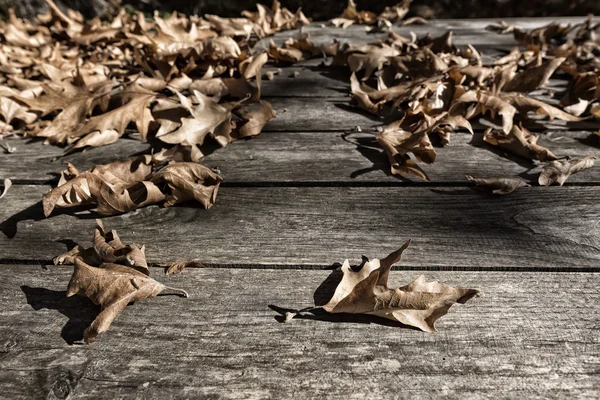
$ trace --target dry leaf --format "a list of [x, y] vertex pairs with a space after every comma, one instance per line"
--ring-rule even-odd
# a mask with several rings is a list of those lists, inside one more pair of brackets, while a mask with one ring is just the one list
[[79, 259], [75, 259], [75, 268], [67, 289], [67, 297], [77, 294], [87, 297], [94, 303], [101, 306], [101, 311], [89, 327], [84, 330], [84, 339], [87, 344], [94, 342], [98, 335], [108, 330], [112, 322], [125, 308], [129, 303], [156, 296], [167, 291], [183, 297], [189, 297], [184, 290], [167, 287], [142, 273], [132, 268], [121, 265], [108, 263], [103, 264], [99, 267], [92, 267]]
[[538, 136], [521, 127], [513, 126], [509, 134], [503, 132], [495, 131], [489, 128], [484, 132], [484, 141], [490, 144], [501, 148], [516, 155], [529, 159], [536, 159], [542, 161], [556, 160], [557, 158], [550, 150], [537, 144]]
[[359, 269], [351, 268], [347, 259], [341, 268], [343, 276], [330, 301], [322, 307], [315, 307], [286, 314], [287, 321], [302, 312], [315, 310], [321, 308], [330, 313], [342, 313], [365, 314], [386, 318], [409, 326], [413, 326], [430, 333], [435, 333], [435, 321], [447, 313], [452, 305], [458, 303], [463, 304], [472, 298], [480, 295], [479, 290], [458, 288], [437, 281], [427, 282], [423, 275], [408, 285], [397, 289], [388, 288], [388, 279], [391, 267], [400, 260], [402, 253], [410, 243], [410, 239], [398, 250], [392, 253], [383, 259], [366, 260]]
[[538, 182], [543, 186], [548, 186], [556, 183], [561, 186], [562, 186], [569, 176], [587, 169], [591, 168], [594, 164], [596, 157], [591, 156], [587, 156], [580, 159], [555, 160], [550, 162], [545, 166], [540, 174]]
[[501, 195], [509, 194], [521, 187], [531, 186], [522, 180], [517, 178], [491, 177], [493, 178], [477, 178], [470, 175], [466, 175], [467, 178], [476, 185], [476, 188], [490, 194]]
[[414, 176], [424, 180], [429, 181], [428, 177], [415, 161], [410, 158], [409, 153], [413, 154], [417, 160], [429, 164], [433, 163], [436, 157], [436, 153], [426, 133], [413, 134], [403, 130], [399, 127], [400, 123], [397, 122], [388, 126], [380, 133], [375, 137], [384, 150], [387, 155], [391, 165], [391, 171], [393, 175], [410, 176]]
[[97, 226], [94, 233], [93, 246], [87, 249], [78, 245], [62, 255], [55, 257], [53, 261], [55, 265], [74, 264], [75, 260], [79, 259], [92, 266], [97, 267], [104, 263], [118, 264], [133, 268], [149, 276], [149, 271], [145, 255], [145, 246], [140, 246], [136, 244], [125, 245], [121, 242], [120, 238], [115, 230], [108, 232], [105, 231], [102, 220], [96, 219]]
[[174, 162], [162, 168], [151, 177], [151, 181], [156, 185], [167, 184], [170, 190], [166, 197], [164, 204], [165, 207], [192, 200], [196, 200], [206, 208], [211, 208], [216, 200], [217, 193], [222, 180], [221, 176], [212, 170], [200, 164], [191, 162]]
[[277, 113], [273, 109], [269, 102], [261, 100], [257, 105], [249, 106], [242, 106], [234, 113], [241, 118], [245, 122], [238, 124], [232, 133], [231, 137], [236, 140], [242, 138], [255, 136], [259, 134], [267, 123], [272, 119], [276, 117]]
[[513, 129], [513, 120], [516, 113], [517, 109], [510, 104], [499, 97], [488, 94], [480, 91], [480, 92], [469, 91], [462, 95], [457, 101], [457, 103], [461, 103], [473, 102], [477, 103], [483, 113], [489, 110], [494, 118], [496, 113], [502, 117], [502, 123], [503, 131], [508, 134]]
[[191, 118], [181, 118], [182, 124], [180, 128], [172, 132], [164, 134], [157, 134], [157, 138], [166, 143], [177, 144], [181, 144], [192, 146], [197, 144], [202, 145], [207, 135], [211, 134], [216, 141], [222, 146], [226, 145], [230, 142], [231, 122], [231, 114], [227, 109], [213, 101], [198, 91], [194, 91], [194, 96], [198, 104], [194, 106], [191, 100], [177, 92], [177, 94], [182, 106], [191, 114]]
[[530, 92], [545, 85], [551, 76], [567, 58], [561, 57], [552, 60], [541, 65], [527, 68], [518, 74], [503, 87], [501, 89], [506, 92]]
[[194, 199], [207, 208], [211, 207], [216, 199], [218, 188], [222, 180], [220, 176], [208, 168], [196, 163], [172, 161], [169, 165], [163, 165], [168, 161], [183, 156], [180, 154], [159, 153], [154, 156], [141, 156], [137, 158], [93, 167], [90, 171], [80, 173], [73, 168], [64, 172], [57, 187], [43, 196], [44, 213], [48, 217], [55, 208], [66, 208], [87, 205], [95, 205], [97, 213], [101, 215], [111, 215], [128, 212], [144, 206], [163, 202], [164, 207]]
[[525, 114], [530, 111], [534, 111], [540, 115], [547, 115], [551, 120], [558, 119], [566, 121], [581, 121], [583, 118], [570, 114], [566, 112], [541, 101], [519, 94], [515, 95], [501, 95], [503, 99], [513, 105], [518, 110], [520, 114]]
[[177, 262], [161, 263], [153, 264], [152, 267], [156, 267], [165, 268], [165, 275], [171, 275], [181, 273], [184, 269], [189, 268], [202, 268], [205, 266], [201, 263], [196, 261], [175, 261]]

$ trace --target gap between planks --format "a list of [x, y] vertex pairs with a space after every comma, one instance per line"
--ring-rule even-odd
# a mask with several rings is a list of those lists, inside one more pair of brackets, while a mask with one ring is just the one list
[[[533, 268], [521, 267], [513, 267], [455, 266], [432, 266], [428, 267], [420, 266], [405, 266], [399, 265], [392, 267], [392, 271], [427, 272], [495, 272], [518, 273], [600, 273], [600, 267], [571, 267], [567, 268], [555, 267], [537, 267]], [[215, 263], [210, 262], [204, 263], [200, 261], [198, 266], [187, 268], [184, 270], [207, 269], [222, 270], [226, 269], [239, 270], [271, 270], [324, 271], [332, 271], [342, 266], [339, 263], [331, 264], [300, 264], [296, 265], [282, 264], [234, 263], [235, 264]], [[34, 267], [46, 270], [53, 268], [72, 268], [72, 264], [58, 265], [54, 265], [51, 260], [4, 259], [0, 258], [0, 265], [17, 265], [26, 268]], [[160, 264], [160, 262], [152, 262], [149, 270], [154, 271], [150, 276], [157, 277], [157, 271], [165, 270], [165, 268], [152, 265], [153, 264]]]
[[[244, 182], [223, 182], [220, 186], [226, 188], [311, 188], [371, 188], [406, 187], [429, 188], [475, 188], [475, 184], [468, 181], [428, 182], [422, 181], [402, 181], [378, 182], [360, 181], [356, 182], [346, 181], [304, 181], [300, 182], [278, 181], [246, 181]], [[13, 186], [28, 186], [32, 185], [39, 186], [44, 186], [57, 183], [58, 179], [47, 180], [37, 179], [13, 179], [11, 181]], [[561, 187], [596, 187], [600, 186], [600, 182], [565, 182]], [[533, 188], [540, 188], [541, 186], [532, 185]]]

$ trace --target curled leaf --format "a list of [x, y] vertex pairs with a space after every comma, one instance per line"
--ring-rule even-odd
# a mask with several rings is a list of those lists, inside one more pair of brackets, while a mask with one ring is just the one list
[[168, 275], [178, 274], [187, 268], [202, 268], [203, 264], [197, 261], [180, 261], [165, 263], [158, 263], [151, 266], [156, 267], [165, 268], [165, 274]]
[[501, 195], [509, 194], [521, 187], [530, 186], [526, 182], [520, 179], [516, 178], [492, 177], [494, 178], [477, 178], [470, 175], [466, 175], [467, 178], [476, 185], [476, 188], [490, 194]]
[[84, 248], [78, 245], [69, 251], [59, 256], [55, 257], [53, 261], [55, 265], [70, 264], [74, 264], [75, 260], [79, 259], [92, 266], [97, 267], [104, 263], [118, 264], [133, 268], [149, 276], [149, 271], [145, 253], [145, 246], [140, 246], [136, 244], [124, 245], [115, 230], [108, 232], [105, 231], [102, 221], [98, 219], [96, 221], [97, 225], [94, 233], [93, 242], [93, 246], [89, 248]]
[[76, 169], [70, 168], [64, 172], [58, 186], [43, 196], [44, 213], [48, 217], [55, 208], [64, 208], [95, 204], [97, 212], [101, 215], [111, 215], [128, 212], [144, 206], [163, 202], [164, 207], [194, 199], [209, 209], [216, 199], [217, 192], [222, 179], [218, 174], [200, 164], [192, 162], [180, 162], [174, 161], [164, 166], [167, 161], [185, 156], [183, 147], [179, 152], [166, 151], [152, 156], [147, 155], [132, 159], [93, 167], [91, 170], [80, 174]]
[[542, 161], [556, 160], [557, 158], [550, 150], [537, 144], [538, 136], [523, 128], [520, 128], [515, 125], [508, 134], [499, 131], [495, 131], [489, 128], [484, 132], [484, 141], [490, 144], [501, 148], [516, 155], [529, 159], [536, 159]]
[[453, 287], [449, 285], [435, 281], [427, 282], [423, 275], [408, 285], [395, 289], [389, 289], [388, 284], [388, 279], [392, 265], [399, 261], [403, 252], [410, 244], [410, 239], [399, 249], [381, 260], [377, 259], [367, 260], [358, 268], [352, 268], [347, 259], [341, 268], [343, 275], [342, 279], [329, 302], [324, 306], [307, 309], [286, 315], [287, 322], [300, 312], [313, 310], [321, 308], [330, 313], [341, 313], [366, 314], [381, 317], [419, 328], [425, 332], [434, 333], [436, 320], [445, 315], [453, 304], [459, 303], [464, 304], [470, 299], [481, 295], [478, 290]]
[[562, 186], [569, 176], [587, 169], [591, 168], [594, 164], [596, 157], [591, 156], [587, 156], [580, 159], [555, 160], [550, 162], [545, 166], [540, 174], [538, 181], [541, 186], [548, 186], [556, 183], [561, 186]]
[[375, 137], [386, 153], [390, 162], [392, 174], [414, 176], [424, 180], [429, 181], [428, 177], [415, 161], [410, 158], [409, 153], [413, 154], [417, 160], [429, 164], [433, 163], [436, 157], [436, 153], [426, 133], [413, 134], [399, 128], [398, 122], [388, 126], [380, 133]]
[[87, 344], [94, 342], [98, 335], [108, 330], [112, 322], [125, 308], [129, 303], [155, 296], [167, 290], [183, 297], [189, 297], [184, 290], [170, 288], [132, 268], [121, 265], [108, 263], [102, 264], [99, 268], [89, 265], [79, 259], [74, 259], [75, 267], [67, 289], [67, 298], [76, 294], [88, 297], [93, 303], [101, 306], [101, 311], [91, 324], [84, 332], [84, 339]]

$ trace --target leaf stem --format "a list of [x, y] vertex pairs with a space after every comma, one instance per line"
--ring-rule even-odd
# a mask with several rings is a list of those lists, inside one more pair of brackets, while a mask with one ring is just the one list
[[188, 298], [189, 296], [187, 292], [185, 290], [171, 287], [165, 285], [165, 289], [158, 295], [176, 295], [181, 297]]

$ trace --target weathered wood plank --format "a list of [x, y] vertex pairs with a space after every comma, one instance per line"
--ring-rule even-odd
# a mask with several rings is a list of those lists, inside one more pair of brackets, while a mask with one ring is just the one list
[[[269, 65], [264, 68], [264, 72], [270, 72], [274, 74], [271, 80], [264, 78], [261, 84], [262, 97], [268, 99], [275, 97], [328, 97], [339, 98], [350, 94], [350, 70], [346, 67], [322, 65], [323, 59], [313, 59], [290, 66]], [[547, 102], [554, 105], [558, 104], [562, 93], [567, 88], [569, 76], [564, 75], [556, 79], [550, 80], [545, 87], [532, 93]], [[507, 54], [508, 51], [501, 53], [495, 52], [482, 55], [491, 61], [494, 54], [496, 59]], [[549, 89], [558, 94], [554, 97], [540, 95], [545, 94]], [[376, 87], [375, 80], [368, 82], [371, 86]]]
[[[458, 20], [433, 20], [425, 25], [393, 26], [392, 30], [397, 33], [406, 37], [411, 37], [411, 32], [421, 37], [429, 33], [433, 36], [439, 36], [449, 31], [453, 31], [454, 44], [461, 47], [471, 44], [476, 47], [491, 46], [507, 48], [516, 44], [513, 35], [499, 35], [494, 32], [485, 29], [488, 25], [497, 23], [498, 19], [460, 19]], [[317, 45], [330, 44], [333, 39], [354, 44], [362, 44], [374, 42], [387, 37], [387, 33], [367, 33], [365, 25], [353, 25], [345, 29], [337, 28], [328, 24], [316, 22], [302, 28], [304, 32], [309, 33], [312, 41]], [[504, 19], [507, 23], [518, 25], [525, 29], [534, 29], [548, 24], [555, 21], [559, 21], [563, 24], [571, 24], [583, 22], [586, 17], [556, 17], [552, 18], [520, 18]], [[268, 48], [270, 39], [279, 45], [289, 38], [294, 38], [298, 36], [299, 30], [288, 30], [276, 34], [272, 37], [266, 38], [256, 44], [255, 49]], [[600, 20], [599, 18], [594, 18], [594, 22]]]
[[[164, 209], [156, 206], [141, 209], [136, 212], [104, 219], [106, 226], [117, 230], [126, 242], [145, 243], [150, 261], [164, 261], [187, 258], [225, 266], [236, 264], [318, 265], [323, 266], [342, 261], [347, 257], [358, 259], [360, 255], [378, 256], [387, 254], [408, 238], [412, 238], [415, 257], [410, 257], [406, 265], [422, 268], [570, 269], [577, 268], [600, 270], [600, 206], [598, 202], [600, 187], [539, 187], [523, 188], [506, 197], [489, 197], [466, 187], [304, 187], [222, 188], [215, 206], [207, 211], [192, 204]], [[44, 220], [40, 201], [48, 186], [14, 185], [0, 203], [0, 260], [48, 260], [62, 253], [75, 242], [89, 246], [95, 223], [91, 214], [81, 211], [77, 217], [63, 214]]]
[[[330, 271], [190, 270], [170, 278], [160, 276], [160, 271], [152, 271], [157, 279], [190, 292], [190, 299], [163, 297], [142, 301], [126, 308], [102, 337], [90, 346], [71, 346], [66, 343], [79, 339], [97, 311], [85, 297], [64, 298], [71, 268], [51, 266], [48, 271], [34, 266], [3, 266], [3, 278], [0, 282], [0, 382], [6, 398], [232, 398], [397, 398], [405, 395], [414, 398], [467, 398], [480, 399], [492, 397], [537, 399], [562, 398], [597, 398], [600, 394], [600, 343], [598, 335], [600, 310], [599, 275], [574, 273], [475, 273], [439, 272], [426, 274], [428, 279], [438, 279], [455, 285], [482, 289], [485, 296], [455, 307], [437, 323], [438, 333], [432, 335], [414, 330], [380, 324], [371, 319], [337, 316], [329, 320], [297, 319], [288, 324], [278, 323], [270, 306], [297, 308], [326, 300], [336, 281], [321, 286]], [[417, 277], [420, 272], [395, 272], [390, 276], [392, 285], [403, 285]]]
[[[385, 125], [384, 119], [374, 115], [363, 112], [354, 107], [350, 106], [348, 97], [343, 98], [316, 98], [308, 100], [304, 98], [268, 98], [279, 115], [265, 126], [264, 131], [347, 131], [352, 130], [359, 125], [363, 130]], [[585, 130], [596, 131], [600, 127], [600, 123], [595, 120], [588, 120], [577, 122], [567, 122], [558, 120], [550, 121], [535, 121], [531, 120], [523, 125], [534, 131], [561, 130], [567, 129], [574, 130]], [[487, 118], [473, 119], [471, 123], [475, 130], [482, 130], [491, 125], [500, 128], [500, 122], [499, 118], [496, 125], [492, 124]]]
[[[236, 142], [207, 155], [204, 162], [207, 166], [219, 168], [227, 183], [265, 183], [270, 182], [329, 183], [344, 182], [349, 184], [387, 182], [402, 182], [390, 173], [389, 162], [372, 134], [362, 133], [347, 134], [330, 132], [265, 132], [255, 139]], [[521, 176], [528, 180], [536, 181], [542, 165], [509, 155], [482, 141], [482, 133], [477, 133], [473, 136], [463, 132], [452, 135], [450, 146], [436, 149], [438, 155], [435, 164], [422, 166], [433, 183], [466, 183], [465, 174], [488, 176]], [[114, 144], [53, 160], [62, 155], [62, 148], [46, 146], [40, 142], [28, 143], [24, 140], [10, 139], [9, 144], [19, 150], [12, 154], [0, 154], [0, 178], [10, 178], [24, 182], [57, 182], [64, 161], [69, 161], [81, 170], [90, 169], [93, 165], [108, 163], [120, 158], [125, 158], [148, 149], [150, 145], [134, 140], [122, 140]], [[599, 155], [600, 143], [597, 136], [587, 132], [556, 131], [541, 135], [538, 143], [548, 148], [559, 156], [569, 156]], [[593, 168], [584, 173], [576, 174], [569, 178], [569, 182], [600, 183], [600, 168]]]

